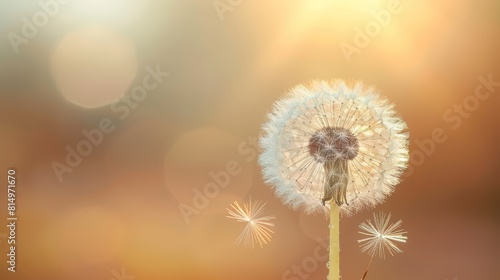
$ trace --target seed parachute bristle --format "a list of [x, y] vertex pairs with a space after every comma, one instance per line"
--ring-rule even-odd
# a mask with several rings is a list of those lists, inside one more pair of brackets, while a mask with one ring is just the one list
[[273, 216], [262, 216], [266, 203], [259, 201], [252, 202], [251, 197], [249, 202], [243, 204], [243, 207], [236, 201], [231, 204], [231, 209], [227, 208], [229, 216], [226, 217], [237, 220], [239, 222], [246, 223], [246, 225], [242, 232], [236, 241], [238, 245], [242, 244], [255, 248], [255, 244], [259, 244], [261, 248], [270, 242], [274, 231], [270, 229], [274, 227], [274, 223], [268, 222], [277, 218]]

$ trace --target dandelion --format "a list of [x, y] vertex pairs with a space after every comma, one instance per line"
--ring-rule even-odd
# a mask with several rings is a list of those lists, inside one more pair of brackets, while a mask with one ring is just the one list
[[267, 123], [263, 126], [264, 134], [260, 140], [263, 151], [259, 159], [265, 181], [273, 187], [277, 195], [287, 205], [294, 209], [301, 208], [309, 213], [316, 211], [328, 211], [329, 206], [324, 202], [332, 200], [339, 206], [343, 214], [352, 214], [379, 204], [392, 192], [408, 162], [408, 134], [404, 132], [406, 125], [401, 119], [397, 117], [392, 105], [379, 97], [375, 89], [365, 87], [360, 83], [356, 83], [351, 89], [342, 81], [332, 82], [318, 81], [307, 87], [300, 85], [292, 89], [288, 96], [276, 103]]
[[262, 216], [262, 213], [266, 204], [260, 201], [252, 202], [251, 197], [248, 203], [244, 203], [242, 208], [236, 201], [230, 205], [232, 209], [227, 208], [229, 216], [226, 217], [237, 220], [239, 222], [247, 223], [246, 224], [245, 228], [236, 241], [239, 246], [242, 242], [246, 245], [252, 245], [253, 249], [255, 246], [255, 242], [259, 244], [261, 248], [266, 244], [271, 241], [272, 234], [275, 232], [269, 228], [274, 227], [274, 223], [269, 222], [270, 220], [277, 219], [273, 216]]
[[[318, 80], [309, 87], [300, 85], [292, 89], [287, 97], [275, 103], [273, 110], [269, 115], [269, 120], [264, 126], [264, 135], [259, 139], [263, 152], [259, 158], [265, 182], [270, 184], [283, 203], [294, 209], [304, 209], [308, 214], [316, 211], [330, 213], [330, 271], [338, 271], [339, 231], [339, 213], [349, 215], [379, 204], [392, 192], [408, 162], [408, 134], [404, 132], [406, 125], [401, 119], [397, 117], [392, 105], [380, 98], [375, 89], [357, 83], [351, 88], [344, 81], [327, 82]], [[331, 272], [330, 279], [339, 279], [338, 272]]]
[[402, 250], [397, 247], [394, 242], [399, 242], [406, 243], [407, 237], [403, 235], [407, 233], [401, 228], [402, 221], [400, 220], [393, 224], [389, 224], [391, 214], [386, 215], [382, 211], [377, 215], [373, 213], [374, 222], [372, 223], [369, 219], [358, 226], [364, 231], [359, 231], [359, 233], [368, 237], [358, 240], [361, 248], [362, 252], [367, 252], [371, 257], [367, 268], [362, 278], [363, 279], [365, 278], [374, 256], [377, 255], [382, 258], [385, 258], [386, 250], [393, 256], [397, 253], [402, 253]]

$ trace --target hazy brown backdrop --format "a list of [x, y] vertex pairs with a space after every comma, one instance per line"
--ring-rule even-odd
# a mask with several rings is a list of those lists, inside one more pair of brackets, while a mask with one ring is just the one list
[[[393, 195], [374, 211], [384, 210], [403, 220], [403, 228], [408, 231], [408, 243], [401, 246], [405, 253], [384, 260], [375, 258], [367, 279], [497, 280], [500, 255], [500, 148], [500, 86], [478, 88], [481, 77], [500, 83], [500, 1], [402, 0], [391, 18], [376, 24], [374, 14], [393, 5], [384, 0], [285, 0], [269, 1], [229, 0], [163, 1], [75, 0], [63, 2], [44, 0], [39, 1], [2, 1], [0, 5], [0, 182], [0, 278], [31, 280], [126, 280], [122, 273], [138, 280], [175, 279], [326, 279], [327, 270], [323, 261], [307, 276], [284, 276], [287, 270], [314, 256], [318, 238], [327, 238], [327, 220], [320, 215], [306, 216], [285, 207], [262, 181], [255, 155], [256, 147], [252, 144], [273, 103], [292, 86], [318, 79], [362, 80], [379, 88], [394, 104], [408, 124], [411, 135], [411, 168]], [[249, 198], [267, 201], [265, 214], [277, 216], [272, 243], [254, 249], [234, 244], [244, 225], [224, 217], [231, 201], [246, 202]], [[342, 279], [360, 279], [370, 257], [358, 249], [358, 225], [374, 213], [369, 210], [341, 221], [341, 259]], [[215, 180], [209, 175], [224, 170], [229, 162], [238, 163], [239, 173], [187, 223], [178, 207], [193, 204], [194, 191]], [[17, 261], [15, 274], [7, 271], [7, 169], [17, 169]], [[68, 149], [78, 149], [89, 153], [58, 177], [53, 163], [66, 164]], [[98, 129], [101, 122], [114, 128], [88, 150], [83, 132]], [[347, 44], [358, 49], [347, 57], [341, 47]], [[444, 134], [437, 143], [430, 140], [435, 130]], [[368, 28], [368, 37], [357, 38], [358, 31]], [[149, 89], [141, 93], [138, 87], [144, 83]], [[154, 77], [150, 71], [169, 72]], [[132, 92], [144, 100], [135, 102]]]

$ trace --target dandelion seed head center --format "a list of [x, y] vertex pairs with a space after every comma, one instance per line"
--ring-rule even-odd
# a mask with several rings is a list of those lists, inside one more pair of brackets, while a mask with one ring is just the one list
[[311, 156], [317, 161], [321, 163], [331, 161], [340, 160], [352, 160], [357, 156], [359, 148], [358, 140], [350, 130], [340, 127], [324, 127], [314, 133], [309, 140], [308, 149]]

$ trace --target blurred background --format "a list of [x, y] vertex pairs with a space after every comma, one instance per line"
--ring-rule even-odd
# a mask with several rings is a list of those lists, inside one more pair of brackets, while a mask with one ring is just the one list
[[[193, 1], [115, 0], [2, 1], [0, 9], [0, 169], [6, 179], [8, 168], [15, 168], [17, 181], [16, 273], [7, 272], [8, 228], [0, 225], [0, 278], [8, 280], [211, 279], [326, 279], [326, 263], [314, 256], [316, 252], [324, 253], [319, 240], [328, 238], [327, 219], [321, 215], [305, 215], [283, 206], [263, 180], [255, 156], [260, 150], [255, 143], [273, 103], [294, 85], [317, 79], [361, 80], [376, 87], [392, 102], [409, 127], [411, 138], [409, 169], [394, 194], [376, 209], [341, 219], [341, 279], [360, 279], [370, 258], [358, 249], [358, 225], [380, 210], [392, 213], [394, 221], [402, 219], [409, 241], [401, 246], [404, 253], [384, 259], [374, 259], [367, 279], [498, 279], [500, 219], [500, 150], [498, 145], [500, 133], [500, 1], [491, 0], [473, 1], [359, 0]], [[245, 224], [227, 218], [227, 209], [233, 201], [247, 202], [250, 198], [267, 202], [263, 214], [277, 217], [271, 242], [261, 248], [234, 244]], [[6, 183], [0, 201], [0, 220], [7, 224]], [[302, 275], [290, 273], [294, 265], [302, 267]], [[210, 184], [209, 197], [201, 196]]]

